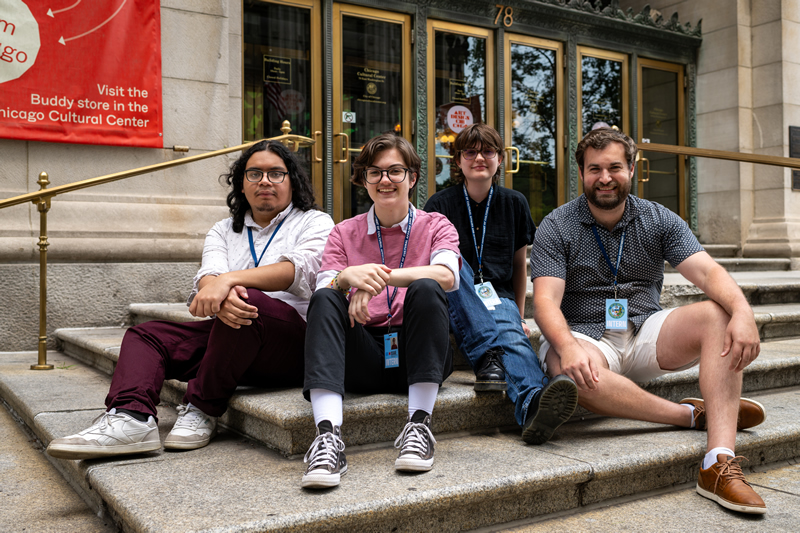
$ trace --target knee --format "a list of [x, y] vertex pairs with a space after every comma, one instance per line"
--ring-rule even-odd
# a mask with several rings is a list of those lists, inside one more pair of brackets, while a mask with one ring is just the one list
[[345, 310], [347, 309], [347, 300], [345, 295], [339, 291], [331, 288], [323, 288], [315, 291], [309, 302], [308, 313], [309, 317], [314, 309], [324, 309], [327, 313], [332, 309], [341, 308]]
[[444, 291], [437, 281], [427, 278], [416, 280], [409, 285], [405, 296], [406, 305], [415, 305], [435, 306], [443, 303], [445, 310], [447, 307], [447, 299]]
[[714, 301], [708, 300], [697, 304], [699, 308], [702, 321], [706, 328], [725, 329], [730, 321], [731, 317], [724, 308]]

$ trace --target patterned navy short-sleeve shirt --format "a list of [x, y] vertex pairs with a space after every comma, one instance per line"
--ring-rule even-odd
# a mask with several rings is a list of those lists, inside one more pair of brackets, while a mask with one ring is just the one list
[[532, 279], [545, 276], [563, 278], [566, 284], [561, 309], [571, 329], [597, 339], [601, 338], [605, 330], [605, 300], [614, 297], [613, 275], [598, 245], [591, 228], [594, 224], [611, 260], [615, 265], [622, 235], [625, 230], [624, 247], [617, 279], [618, 298], [628, 298], [629, 316], [636, 333], [648, 317], [661, 309], [659, 299], [663, 283], [664, 261], [668, 261], [673, 267], [703, 249], [685, 222], [676, 214], [659, 204], [632, 196], [628, 197], [622, 218], [611, 232], [596, 222], [590, 210], [584, 195], [558, 208], [545, 217], [537, 230], [531, 254]]

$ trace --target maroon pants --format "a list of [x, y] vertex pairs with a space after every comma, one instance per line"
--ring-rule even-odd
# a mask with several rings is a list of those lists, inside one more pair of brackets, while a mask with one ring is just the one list
[[179, 323], [163, 321], [150, 321], [131, 328], [125, 334], [108, 396], [105, 401], [107, 408], [123, 408], [156, 416], [160, 390], [165, 379], [175, 379], [188, 382], [188, 389], [183, 399], [184, 403], [191, 403], [210, 416], [220, 416], [226, 411], [228, 401], [239, 384], [263, 387], [294, 387], [302, 385], [306, 323], [293, 307], [256, 289], [248, 289], [248, 303], [259, 308], [259, 315], [250, 325], [235, 329], [228, 326], [218, 319], [197, 322]]

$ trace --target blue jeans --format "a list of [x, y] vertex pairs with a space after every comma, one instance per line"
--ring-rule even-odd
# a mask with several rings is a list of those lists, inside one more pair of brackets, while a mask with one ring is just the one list
[[464, 260], [460, 273], [460, 285], [458, 290], [448, 293], [448, 306], [450, 317], [450, 326], [460, 350], [475, 370], [486, 351], [492, 348], [502, 348], [505, 352], [502, 359], [508, 385], [507, 394], [511, 401], [515, 403], [515, 418], [520, 426], [524, 425], [529, 404], [548, 381], [541, 368], [538, 358], [522, 328], [519, 310], [515, 302], [507, 298], [501, 298], [501, 304], [492, 311], [488, 310], [474, 290], [474, 274], [469, 264]]

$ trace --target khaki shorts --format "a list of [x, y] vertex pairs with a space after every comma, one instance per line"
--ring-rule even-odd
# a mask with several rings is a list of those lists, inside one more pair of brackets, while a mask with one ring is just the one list
[[[657, 361], [656, 346], [659, 333], [667, 316], [676, 309], [672, 308], [660, 311], [650, 316], [640, 328], [638, 335], [633, 335], [633, 325], [629, 320], [627, 330], [607, 330], [599, 341], [586, 335], [573, 331], [573, 337], [587, 341], [597, 347], [604, 355], [611, 371], [639, 383], [645, 382], [666, 374], [682, 371], [699, 364], [699, 359], [672, 371], [661, 369]], [[550, 347], [549, 342], [542, 336], [540, 340], [539, 358], [543, 369], [547, 373], [545, 357]]]

